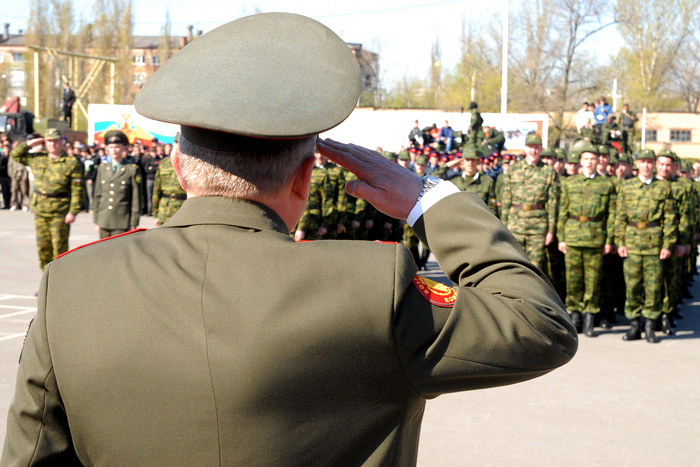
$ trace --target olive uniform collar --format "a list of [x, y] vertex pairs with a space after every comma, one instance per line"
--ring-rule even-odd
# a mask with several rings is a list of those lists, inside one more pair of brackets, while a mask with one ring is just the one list
[[245, 200], [233, 200], [220, 197], [194, 197], [186, 200], [180, 208], [163, 227], [178, 227], [207, 224], [212, 225], [228, 225], [263, 231], [275, 231], [288, 236], [290, 231], [280, 216], [270, 208], [257, 202]]

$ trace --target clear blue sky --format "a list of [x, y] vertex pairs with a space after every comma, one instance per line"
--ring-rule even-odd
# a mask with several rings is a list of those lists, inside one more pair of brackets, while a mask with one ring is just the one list
[[[462, 21], [477, 20], [502, 8], [502, 0], [494, 0], [488, 4], [477, 0], [387, 0], [344, 2], [328, 0], [268, 0], [235, 2], [230, 0], [133, 0], [136, 35], [159, 35], [168, 13], [172, 24], [171, 35], [185, 35], [189, 24], [205, 33], [226, 22], [260, 11], [264, 12], [283, 11], [301, 14], [318, 20], [336, 32], [347, 42], [361, 43], [366, 49], [380, 53], [381, 78], [389, 82], [407, 75], [426, 76], [429, 67], [430, 50], [435, 39], [439, 36], [443, 66], [449, 69], [453, 67], [458, 57]], [[0, 0], [0, 21], [10, 23], [12, 33], [25, 29], [29, 15], [30, 0]], [[94, 0], [72, 0], [78, 17], [91, 18]]]

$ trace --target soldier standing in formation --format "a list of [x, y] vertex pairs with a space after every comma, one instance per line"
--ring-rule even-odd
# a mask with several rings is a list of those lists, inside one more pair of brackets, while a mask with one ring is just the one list
[[128, 232], [137, 228], [141, 211], [142, 187], [142, 175], [140, 167], [136, 164], [128, 163], [124, 161], [127, 154], [126, 147], [129, 143], [128, 139], [125, 134], [118, 130], [110, 130], [105, 135], [107, 154], [111, 156], [111, 162], [104, 163], [99, 166], [95, 182], [94, 205], [94, 221], [98, 234], [103, 238]]
[[[154, 223], [157, 227], [163, 224], [180, 208], [187, 196], [185, 191], [181, 186], [174, 169], [172, 165], [171, 156], [165, 156], [158, 165], [154, 181], [152, 203], [152, 214], [154, 218]], [[171, 153], [179, 150], [178, 138], [180, 133], [176, 136]]]
[[494, 186], [495, 184], [493, 178], [489, 177], [478, 170], [479, 158], [479, 153], [476, 148], [466, 146], [463, 150], [461, 159], [454, 159], [438, 169], [433, 174], [434, 177], [446, 179], [449, 170], [459, 164], [462, 172], [448, 179], [462, 191], [475, 191], [495, 216], [497, 214], [496, 207]]
[[676, 203], [678, 224], [678, 235], [674, 253], [668, 258], [662, 261], [663, 271], [663, 288], [664, 292], [661, 319], [662, 331], [667, 335], [673, 334], [672, 328], [673, 324], [672, 314], [675, 312], [680, 300], [681, 292], [682, 267], [691, 250], [691, 246], [693, 219], [691, 182], [684, 178], [677, 176], [677, 169], [676, 156], [671, 151], [663, 150], [657, 155], [656, 164], [656, 177], [660, 180], [665, 181], [671, 186], [671, 194]]
[[657, 343], [658, 339], [655, 335], [655, 321], [661, 314], [663, 294], [663, 282], [662, 261], [670, 258], [677, 239], [677, 222], [676, 205], [668, 182], [657, 179], [654, 174], [656, 156], [654, 151], [646, 149], [640, 153], [637, 160], [638, 177], [626, 180], [621, 185], [617, 201], [615, 232], [619, 255], [624, 259], [624, 272], [626, 287], [625, 315], [630, 321], [630, 327], [623, 340], [635, 340], [641, 337], [641, 317], [647, 318], [644, 327], [647, 342]]
[[609, 178], [598, 175], [596, 169], [598, 157], [596, 146], [587, 141], [579, 141], [574, 146], [571, 151], [579, 154], [582, 173], [567, 178], [562, 182], [558, 223], [558, 233], [561, 239], [558, 246], [560, 251], [565, 254], [566, 272], [566, 305], [579, 332], [584, 332], [587, 337], [595, 337], [594, 324], [594, 317], [600, 310], [599, 304], [601, 275], [603, 263], [603, 255], [611, 253], [614, 242], [614, 224], [616, 192], [614, 183]]
[[529, 134], [526, 139], [525, 159], [512, 166], [506, 175], [502, 197], [501, 220], [521, 244], [532, 262], [541, 269], [544, 268], [545, 246], [553, 243], [556, 232], [556, 222], [558, 207], [559, 185], [558, 175], [552, 167], [543, 163], [540, 159], [542, 148], [542, 140], [538, 134]]
[[[49, 128], [43, 138], [36, 138], [19, 144], [10, 154], [11, 158], [31, 168], [34, 175], [34, 192], [32, 196], [31, 206], [35, 214], [35, 223], [39, 264], [42, 270], [59, 255], [67, 251], [70, 228], [70, 224], [75, 221], [75, 217], [81, 210], [84, 192], [83, 167], [77, 159], [64, 153], [64, 144], [60, 131], [54, 128]], [[43, 144], [46, 151], [31, 152], [30, 148], [37, 148]]]

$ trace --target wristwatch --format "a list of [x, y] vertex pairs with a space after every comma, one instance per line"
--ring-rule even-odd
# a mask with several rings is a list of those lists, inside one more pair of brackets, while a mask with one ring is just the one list
[[421, 191], [417, 199], [416, 203], [420, 202], [420, 201], [425, 194], [439, 184], [443, 180], [435, 177], [427, 176], [423, 176], [423, 183]]

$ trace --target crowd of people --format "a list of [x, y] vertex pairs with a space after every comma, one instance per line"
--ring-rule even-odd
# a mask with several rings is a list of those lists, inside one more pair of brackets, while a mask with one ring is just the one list
[[[462, 134], [453, 130], [446, 121], [441, 130], [435, 124], [422, 129], [416, 121], [408, 136], [406, 145], [394, 152], [376, 148], [384, 156], [420, 175], [453, 181], [462, 191], [474, 191], [520, 242], [531, 260], [546, 273], [565, 304], [579, 332], [595, 338], [595, 327], [611, 328], [620, 313], [630, 319], [630, 329], [624, 336], [625, 341], [639, 339], [643, 330], [648, 342], [659, 342], [656, 331], [671, 335], [678, 319], [683, 318], [677, 305], [690, 296], [688, 286], [696, 272], [698, 234], [700, 230], [699, 195], [700, 161], [692, 162], [666, 150], [655, 152], [647, 150], [632, 154], [618, 150], [621, 137], [605, 138], [605, 123], [587, 133], [592, 120], [587, 120], [569, 152], [559, 148], [544, 148], [538, 134], [528, 134], [523, 155], [512, 155], [505, 152], [503, 134], [494, 127], [472, 128]], [[404, 242], [410, 249], [419, 268], [425, 268], [430, 253], [404, 221], [389, 218], [364, 201], [348, 195], [343, 188], [354, 176], [317, 153], [308, 205], [294, 233], [295, 240], [332, 239], [354, 239]], [[637, 121], [625, 105], [622, 112], [632, 122]]]
[[[585, 103], [575, 120], [580, 132], [571, 150], [544, 148], [538, 134], [527, 134], [524, 155], [507, 154], [504, 134], [495, 127], [484, 126], [476, 103], [471, 103], [471, 126], [464, 134], [451, 128], [447, 120], [440, 129], [436, 124], [422, 128], [417, 120], [408, 134], [406, 145], [394, 153], [377, 148], [382, 155], [417, 174], [452, 181], [462, 191], [474, 191], [520, 242], [532, 262], [546, 273], [568, 309], [578, 330], [591, 338], [597, 335], [595, 327], [611, 328], [619, 312], [632, 322], [626, 340], [640, 339], [643, 326], [648, 342], [657, 342], [656, 329], [672, 335], [683, 297], [689, 297], [688, 284], [693, 280], [700, 227], [698, 185], [693, 183], [700, 175], [700, 162], [691, 163], [668, 151], [641, 151], [634, 155], [627, 152], [633, 145], [635, 116], [625, 104], [620, 115], [624, 129], [619, 130], [610, 106], [601, 98], [593, 105]], [[76, 209], [93, 212], [100, 238], [131, 231], [139, 225], [139, 215], [153, 215], [158, 226], [170, 218], [186, 198], [168, 161], [173, 145], [132, 143], [118, 130], [105, 136], [105, 144], [61, 143], [61, 152], [78, 162], [80, 183], [84, 188], [70, 213], [77, 214]], [[307, 208], [292, 233], [295, 240], [340, 239], [373, 240], [406, 243], [420, 269], [426, 268], [430, 252], [405, 221], [387, 217], [364, 200], [348, 195], [343, 186], [355, 176], [316, 153]], [[44, 151], [41, 137], [29, 144], [2, 140], [2, 155], [17, 154], [10, 158], [2, 189], [5, 208], [28, 211], [31, 192], [36, 193], [33, 210], [48, 216], [57, 210], [51, 193], [30, 187], [28, 153]], [[38, 244], [41, 268], [67, 249], [66, 203], [55, 225], [48, 221], [42, 231], [37, 223], [37, 238], [46, 237], [45, 245]], [[654, 188], [651, 194], [631, 186], [638, 182]], [[102, 189], [106, 182], [113, 188]]]

